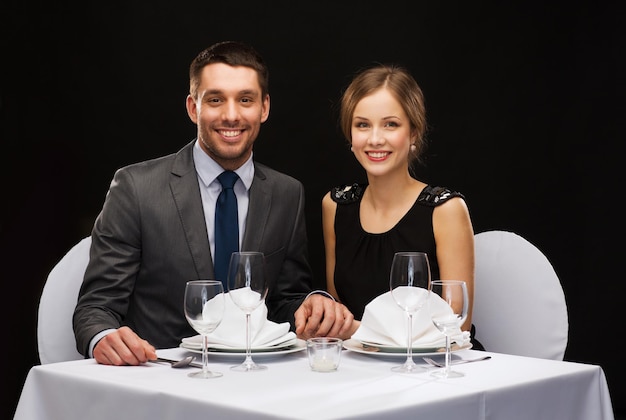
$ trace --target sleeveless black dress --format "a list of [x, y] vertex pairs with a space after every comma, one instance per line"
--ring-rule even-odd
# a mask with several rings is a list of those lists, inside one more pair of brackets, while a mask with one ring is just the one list
[[[427, 253], [431, 270], [431, 279], [439, 279], [439, 269], [432, 220], [433, 209], [453, 197], [465, 198], [462, 194], [443, 187], [426, 186], [420, 194], [411, 208], [392, 229], [386, 232], [375, 234], [366, 232], [361, 226], [359, 213], [361, 200], [367, 185], [353, 184], [334, 187], [330, 192], [333, 200], [338, 203], [335, 217], [336, 255], [334, 278], [335, 287], [340, 300], [353, 314], [356, 320], [361, 320], [366, 305], [376, 297], [389, 291], [389, 275], [394, 254], [403, 251], [418, 251]], [[474, 328], [472, 328], [472, 339], [475, 349], [481, 349], [481, 345], [474, 341]]]

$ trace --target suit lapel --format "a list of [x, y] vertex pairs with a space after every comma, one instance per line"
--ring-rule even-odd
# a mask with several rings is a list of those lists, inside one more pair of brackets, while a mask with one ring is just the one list
[[242, 246], [242, 251], [262, 249], [261, 245], [267, 221], [269, 217], [272, 200], [272, 195], [270, 183], [265, 175], [256, 164], [253, 182], [250, 188], [248, 214], [246, 220], [246, 226]]
[[182, 227], [185, 233], [186, 242], [188, 246], [199, 278], [210, 276], [213, 271], [213, 266], [207, 232], [197, 175], [193, 161], [193, 147], [195, 140], [178, 152], [172, 166], [170, 186], [177, 209]]

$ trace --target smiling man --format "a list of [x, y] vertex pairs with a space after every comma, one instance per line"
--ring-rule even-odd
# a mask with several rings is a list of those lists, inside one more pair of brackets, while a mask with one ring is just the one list
[[341, 304], [320, 294], [311, 294], [312, 273], [309, 265], [304, 213], [304, 189], [299, 181], [253, 160], [253, 146], [262, 125], [268, 118], [270, 107], [268, 67], [257, 51], [245, 44], [229, 41], [216, 44], [199, 53], [190, 65], [190, 91], [186, 101], [187, 114], [197, 126], [197, 137], [177, 153], [121, 168], [115, 174], [102, 209], [93, 227], [90, 257], [73, 319], [78, 351], [86, 357], [94, 357], [99, 363], [115, 365], [136, 365], [156, 358], [155, 348], [177, 347], [184, 337], [195, 335], [183, 313], [183, 298], [186, 281], [215, 278], [226, 281], [216, 275], [216, 232], [220, 231], [221, 219], [216, 218], [216, 203], [222, 190], [221, 173], [232, 175], [237, 227], [228, 239], [241, 251], [259, 251], [265, 254], [270, 290], [266, 301], [269, 319], [275, 322], [288, 322], [300, 338], [327, 335], [348, 338], [356, 328], [352, 314]]

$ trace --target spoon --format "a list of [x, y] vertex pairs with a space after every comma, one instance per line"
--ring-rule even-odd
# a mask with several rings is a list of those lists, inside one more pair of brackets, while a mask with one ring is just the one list
[[201, 367], [201, 365], [197, 363], [193, 363], [196, 357], [192, 356], [188, 356], [180, 360], [174, 360], [159, 357], [151, 362], [163, 362], [170, 363], [172, 368], [182, 368], [190, 366], [195, 367]]
[[[468, 359], [451, 361], [450, 365], [455, 365], [460, 364], [474, 362], [491, 359], [491, 356], [485, 356], [473, 359]], [[445, 367], [445, 364], [437, 362], [431, 358], [427, 357], [423, 357], [423, 360], [427, 362], [429, 364], [436, 367]]]

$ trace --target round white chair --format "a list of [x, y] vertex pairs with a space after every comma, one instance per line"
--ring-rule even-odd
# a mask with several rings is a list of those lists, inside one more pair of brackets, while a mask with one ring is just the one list
[[566, 301], [560, 281], [550, 262], [540, 250], [528, 241], [515, 233], [495, 230], [475, 234], [475, 286], [472, 322], [476, 327], [476, 337], [485, 347], [487, 351], [558, 360], [563, 360], [568, 341], [568, 317]]
[[76, 343], [73, 331], [72, 319], [84, 273], [89, 260], [89, 251], [91, 243], [91, 237], [85, 237], [80, 242], [73, 246], [51, 271], [48, 276], [41, 295], [38, 311], [37, 332], [39, 359], [42, 364], [82, 359], [84, 357], [76, 350]]

